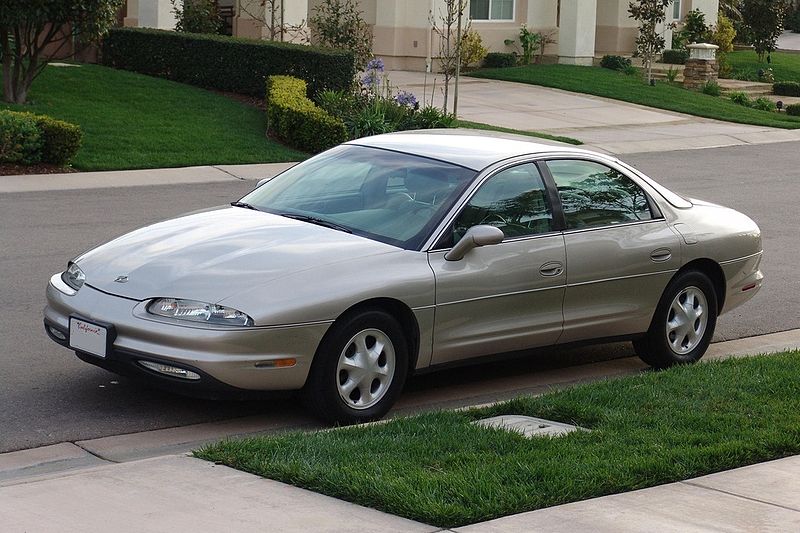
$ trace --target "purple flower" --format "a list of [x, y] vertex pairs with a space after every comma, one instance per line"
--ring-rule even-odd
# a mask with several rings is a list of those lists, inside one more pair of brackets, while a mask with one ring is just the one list
[[418, 102], [416, 98], [412, 93], [405, 91], [400, 91], [394, 98], [395, 102], [400, 105], [405, 106], [416, 108]]
[[373, 87], [377, 86], [379, 82], [378, 77], [374, 71], [370, 71], [363, 76], [361, 80], [361, 85], [364, 87]]
[[366, 66], [366, 70], [371, 71], [384, 72], [384, 61], [380, 58], [373, 58], [368, 62]]

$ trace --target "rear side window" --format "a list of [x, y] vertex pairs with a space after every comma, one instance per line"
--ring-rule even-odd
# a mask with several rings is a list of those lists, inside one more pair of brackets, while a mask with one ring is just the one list
[[576, 229], [602, 226], [653, 219], [646, 193], [633, 180], [616, 170], [598, 163], [580, 160], [551, 160], [546, 163], [556, 184], [563, 208], [567, 229]]

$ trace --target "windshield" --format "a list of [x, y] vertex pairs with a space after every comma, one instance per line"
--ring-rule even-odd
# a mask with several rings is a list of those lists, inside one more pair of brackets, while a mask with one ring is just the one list
[[475, 175], [475, 171], [440, 161], [376, 148], [350, 145], [344, 145], [332, 149], [295, 166], [245, 196], [241, 201], [257, 209], [346, 231], [407, 249], [418, 249]]

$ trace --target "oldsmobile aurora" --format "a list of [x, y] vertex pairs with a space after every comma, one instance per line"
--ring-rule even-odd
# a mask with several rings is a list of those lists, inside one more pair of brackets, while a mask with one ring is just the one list
[[350, 423], [382, 417], [395, 402], [409, 373], [479, 356], [589, 340], [630, 339], [641, 358], [656, 368], [697, 361], [708, 348], [718, 316], [749, 300], [762, 285], [760, 230], [751, 219], [731, 209], [679, 196], [615, 158], [586, 151], [470, 132], [417, 132], [376, 136], [343, 144], [291, 168], [231, 205], [197, 212], [139, 229], [78, 256], [49, 281], [44, 319], [46, 334], [85, 361], [118, 373], [143, 377], [177, 391], [209, 393], [224, 390], [302, 390], [314, 411], [331, 422]]

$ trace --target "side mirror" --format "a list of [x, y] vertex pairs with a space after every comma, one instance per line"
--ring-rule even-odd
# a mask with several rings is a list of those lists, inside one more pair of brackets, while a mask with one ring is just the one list
[[505, 237], [504, 233], [499, 228], [488, 225], [478, 225], [470, 228], [466, 233], [444, 257], [448, 261], [459, 261], [473, 248], [489, 245], [493, 245], [501, 243]]

